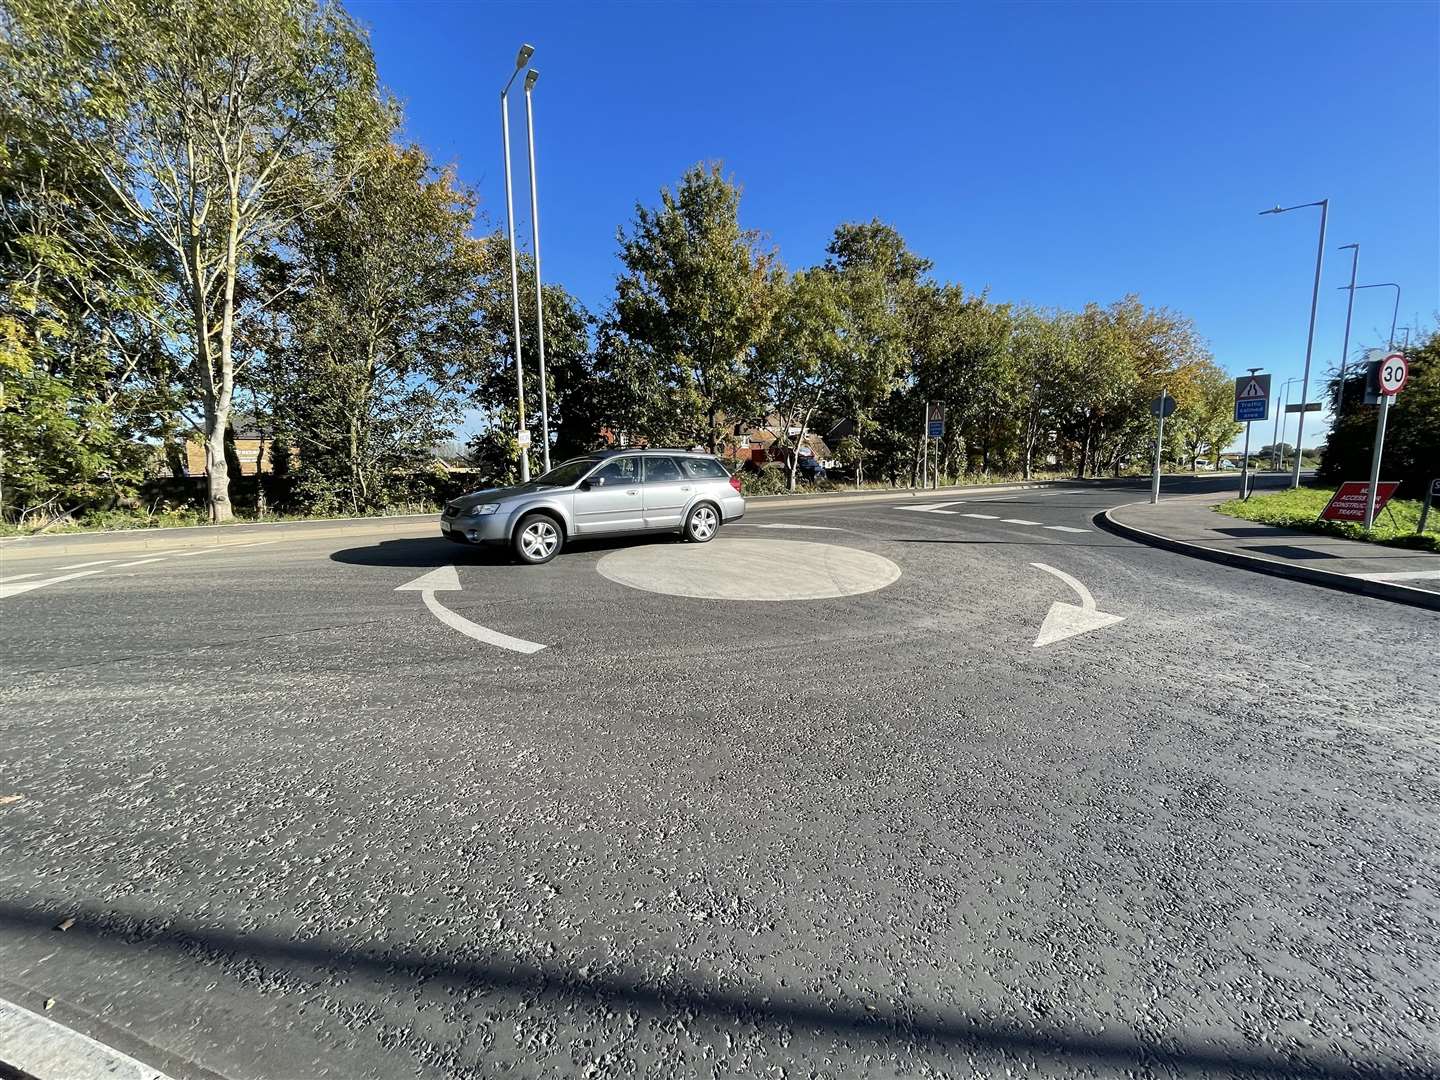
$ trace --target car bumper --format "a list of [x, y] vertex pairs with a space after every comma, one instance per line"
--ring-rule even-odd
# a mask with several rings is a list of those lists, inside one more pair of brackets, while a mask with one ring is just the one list
[[727, 522], [737, 520], [745, 516], [746, 504], [744, 497], [738, 495], [721, 499], [722, 520]]
[[495, 514], [476, 517], [460, 516], [452, 519], [440, 518], [440, 526], [442, 535], [455, 542], [465, 544], [504, 543], [508, 540], [508, 515]]

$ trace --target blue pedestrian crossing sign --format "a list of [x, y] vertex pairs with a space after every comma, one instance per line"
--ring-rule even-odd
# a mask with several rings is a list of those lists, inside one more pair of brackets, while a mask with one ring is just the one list
[[1250, 374], [1235, 379], [1234, 421], [1239, 422], [1262, 421], [1268, 419], [1268, 405], [1270, 394], [1271, 376], [1267, 374]]

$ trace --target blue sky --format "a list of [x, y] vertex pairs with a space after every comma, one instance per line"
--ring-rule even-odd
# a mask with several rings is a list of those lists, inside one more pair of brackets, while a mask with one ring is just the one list
[[[791, 268], [818, 262], [836, 223], [877, 217], [895, 224], [940, 277], [1004, 300], [1074, 308], [1132, 293], [1189, 315], [1231, 372], [1262, 365], [1281, 381], [1302, 369], [1318, 227], [1316, 209], [1260, 218], [1266, 206], [1332, 200], [1313, 371], [1323, 373], [1340, 359], [1349, 258], [1338, 245], [1361, 242], [1360, 280], [1401, 282], [1400, 325], [1433, 326], [1440, 304], [1440, 3], [1202, 4], [543, 4], [413, 3], [350, 0], [349, 7], [370, 28], [383, 81], [406, 104], [406, 134], [476, 187], [491, 225], [505, 222], [498, 97], [521, 41], [533, 45], [543, 271], [598, 313], [607, 305], [617, 269], [615, 230], [697, 161], [719, 159], [744, 187], [742, 222], [767, 233]], [[1394, 290], [1359, 292], [1351, 345], [1384, 345]], [[518, 95], [511, 108], [519, 234], [529, 237], [523, 106]]]

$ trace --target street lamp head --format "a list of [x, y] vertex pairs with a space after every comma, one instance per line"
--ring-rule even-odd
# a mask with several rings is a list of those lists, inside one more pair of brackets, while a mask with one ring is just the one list
[[527, 72], [524, 87], [527, 92], [531, 91], [538, 80], [539, 76], [538, 70], [532, 68]]
[[515, 65], [517, 71], [524, 68], [534, 54], [534, 48], [528, 44], [522, 44], [518, 52]]
[[1285, 212], [1278, 204], [1274, 207], [1260, 212], [1261, 216], [1272, 214], [1277, 214]]

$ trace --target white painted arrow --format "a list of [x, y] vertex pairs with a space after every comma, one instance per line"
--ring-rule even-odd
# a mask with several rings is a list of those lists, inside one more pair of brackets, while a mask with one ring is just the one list
[[435, 597], [436, 591], [461, 591], [461, 586], [455, 565], [446, 565], [398, 587], [394, 591], [420, 591], [426, 608], [440, 621], [467, 636], [499, 647], [530, 655], [543, 649], [545, 645], [513, 637], [474, 623], [443, 606]]
[[1098, 611], [1094, 597], [1083, 584], [1072, 576], [1046, 564], [1036, 562], [1031, 565], [1060, 579], [1073, 588], [1081, 598], [1081, 606], [1060, 602], [1052, 603], [1032, 647], [1041, 647], [1083, 633], [1123, 621], [1123, 617]]

